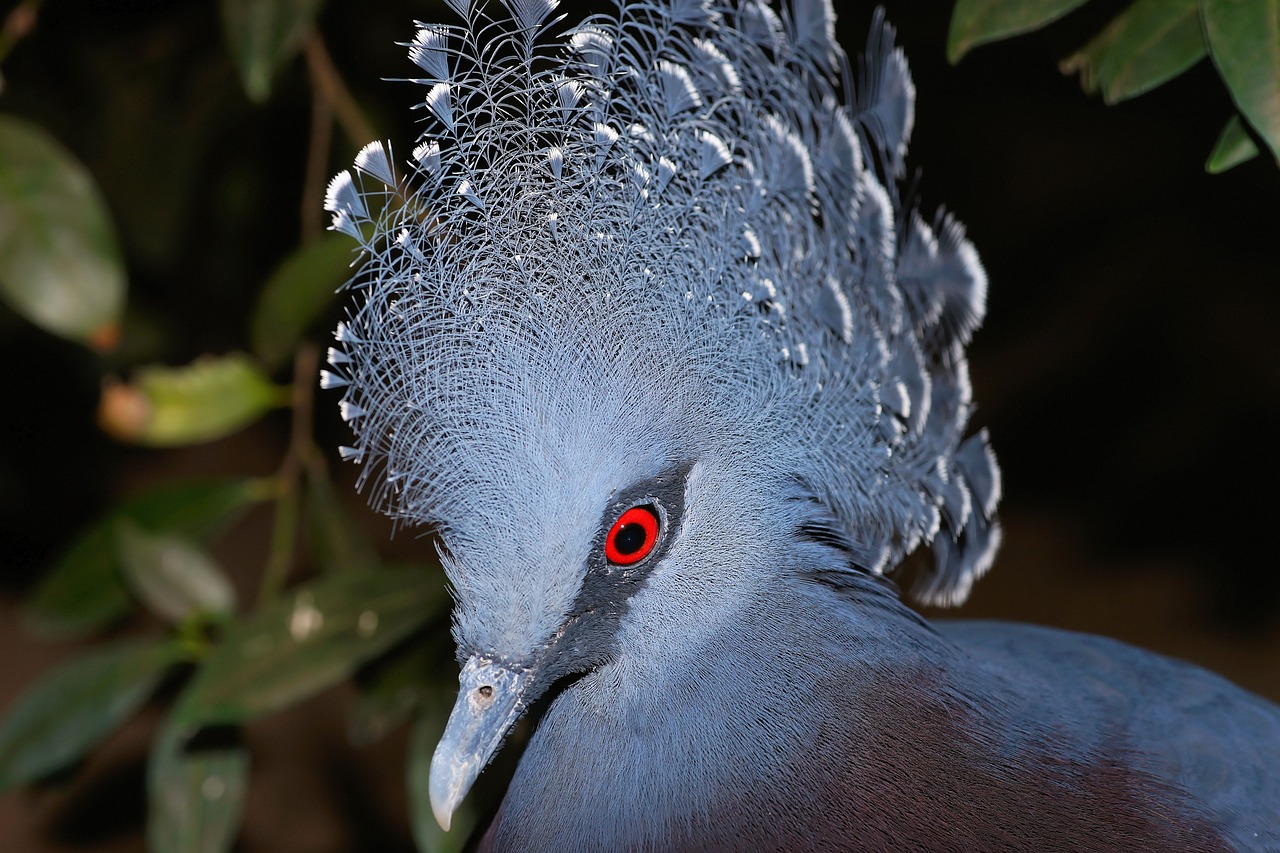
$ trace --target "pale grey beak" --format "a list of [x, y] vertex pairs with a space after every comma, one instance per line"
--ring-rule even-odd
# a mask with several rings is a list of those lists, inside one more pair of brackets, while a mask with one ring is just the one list
[[524, 709], [522, 698], [530, 672], [505, 667], [488, 659], [476, 656], [467, 661], [460, 674], [460, 691], [444, 732], [434, 754], [431, 766], [429, 786], [431, 804], [437, 820], [444, 831], [449, 829], [453, 813]]

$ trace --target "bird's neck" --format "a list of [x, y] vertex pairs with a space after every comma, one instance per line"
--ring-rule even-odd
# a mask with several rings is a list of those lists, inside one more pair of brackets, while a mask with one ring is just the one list
[[1033, 732], [1009, 713], [1011, 685], [994, 683], [959, 650], [899, 604], [870, 586], [865, 601], [848, 587], [797, 578], [775, 594], [772, 608], [746, 607], [731, 629], [718, 632], [692, 656], [686, 650], [662, 660], [616, 661], [573, 684], [553, 702], [527, 749], [488, 840], [498, 849], [548, 848], [611, 849], [639, 844], [657, 849], [803, 849], [851, 844], [863, 850], [1061, 850], [1063, 838], [1089, 838], [1089, 850], [1145, 850], [1168, 841], [1168, 849], [1189, 849], [1147, 780], [1134, 777], [1120, 753], [1069, 758], [1050, 729]]

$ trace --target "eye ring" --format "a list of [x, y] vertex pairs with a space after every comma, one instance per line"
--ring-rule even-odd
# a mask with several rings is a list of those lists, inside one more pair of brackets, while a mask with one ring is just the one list
[[614, 522], [605, 539], [605, 555], [610, 562], [620, 565], [630, 565], [641, 561], [652, 552], [657, 543], [660, 521], [657, 508], [650, 504], [643, 504], [628, 509]]

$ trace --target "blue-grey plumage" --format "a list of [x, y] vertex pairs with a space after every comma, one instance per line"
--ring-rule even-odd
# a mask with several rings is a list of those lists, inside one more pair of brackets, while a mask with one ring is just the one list
[[[550, 850], [1171, 851], [1280, 850], [1280, 788], [1276, 781], [1280, 720], [1274, 707], [1207, 672], [1101, 638], [1002, 623], [943, 623], [937, 632], [900, 610], [892, 592], [869, 583], [836, 589], [817, 578], [778, 589], [772, 600], [796, 605], [731, 626], [700, 649], [698, 658], [648, 670], [641, 681], [606, 668], [588, 675], [554, 702], [538, 725], [481, 850]], [[835, 596], [875, 614], [869, 617], [831, 600]]]
[[901, 602], [889, 577], [905, 555], [927, 544], [936, 556], [910, 591], [918, 601], [956, 604], [989, 566], [998, 541], [999, 473], [983, 432], [972, 434], [965, 347], [985, 312], [986, 278], [960, 224], [946, 214], [928, 221], [896, 190], [913, 121], [913, 84], [892, 32], [877, 16], [856, 78], [834, 38], [831, 0], [794, 0], [779, 11], [758, 0], [657, 0], [629, 4], [565, 30], [551, 0], [449, 0], [461, 23], [422, 26], [409, 48], [427, 93], [421, 105], [430, 124], [403, 174], [386, 145], [373, 143], [329, 187], [334, 227], [359, 241], [368, 258], [352, 283], [361, 303], [339, 330], [323, 384], [344, 389], [342, 409], [357, 439], [345, 450], [392, 515], [437, 527], [453, 592], [462, 689], [431, 769], [431, 802], [443, 826], [518, 717], [541, 699], [545, 708], [485, 844], [495, 849], [1265, 850], [1280, 843], [1280, 711], [1208, 674], [1107, 641], [1008, 625], [928, 625]]

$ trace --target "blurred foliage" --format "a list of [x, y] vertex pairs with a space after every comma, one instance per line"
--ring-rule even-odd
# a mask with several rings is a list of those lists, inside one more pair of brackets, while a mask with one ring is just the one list
[[[0, 325], [11, 330], [27, 323], [86, 348], [68, 356], [55, 380], [86, 426], [95, 405], [100, 433], [65, 444], [67, 453], [104, 435], [132, 448], [202, 446], [254, 425], [286, 420], [287, 438], [273, 474], [161, 481], [116, 501], [73, 538], [28, 595], [28, 627], [51, 638], [94, 638], [91, 649], [44, 674], [0, 720], [0, 790], [32, 785], [67, 772], [148, 701], [168, 704], [147, 768], [149, 845], [156, 851], [225, 851], [235, 844], [251, 767], [243, 727], [349, 678], [358, 687], [349, 725], [351, 740], [364, 745], [409, 725], [406, 773], [413, 836], [423, 849], [456, 849], [476, 822], [475, 805], [464, 804], [447, 836], [436, 825], [425, 791], [431, 752], [456, 688], [447, 650], [447, 600], [439, 572], [432, 565], [388, 565], [351, 513], [327, 463], [333, 444], [313, 403], [321, 351], [354, 257], [351, 240], [324, 233], [320, 203], [326, 181], [383, 125], [392, 140], [412, 139], [411, 91], [371, 121], [357, 104], [386, 102], [349, 92], [347, 81], [374, 89], [405, 69], [393, 42], [406, 39], [412, 19], [440, 20], [444, 10], [404, 1], [370, 19], [350, 10], [336, 25], [318, 0], [222, 0], [222, 4], [140, 2], [96, 8], [23, 0], [9, 9], [0, 39], [0, 302]], [[1237, 107], [1207, 164], [1218, 172], [1280, 145], [1277, 0], [1138, 0], [1061, 66], [1111, 103], [1143, 93], [1210, 55]], [[948, 51], [954, 62], [978, 44], [1039, 27], [1083, 4], [1083, 0], [957, 0]], [[274, 516], [270, 543], [250, 571], [256, 594], [244, 596], [241, 568], [223, 565], [211, 555], [243, 513], [265, 505]], [[42, 38], [44, 23], [79, 40], [56, 44]], [[330, 41], [342, 44], [341, 63], [330, 59]], [[221, 25], [223, 42], [206, 37]]]
[[146, 446], [160, 447], [204, 443], [217, 439], [251, 424], [272, 408], [287, 405], [290, 399], [288, 389], [275, 387], [257, 363], [239, 353], [219, 357], [203, 356], [190, 365], [180, 368], [151, 365], [138, 369], [130, 383], [111, 382], [104, 387], [99, 410], [99, 423], [106, 432], [119, 440]]
[[[1079, 73], [1085, 91], [1100, 92], [1109, 105], [1140, 95], [1178, 76], [1206, 56], [1210, 56], [1239, 113], [1229, 118], [1205, 166], [1215, 174], [1253, 158], [1263, 147], [1280, 161], [1280, 0], [1135, 0], [1098, 35], [1059, 65], [1064, 73]], [[1087, 0], [955, 0], [947, 51], [953, 64], [978, 45], [1038, 29], [1083, 5]]]
[[180, 660], [176, 643], [149, 638], [118, 641], [103, 645], [46, 674], [7, 715], [0, 729], [0, 789], [37, 782], [77, 760], [145, 702], [168, 666]]
[[0, 292], [13, 309], [49, 332], [105, 349], [114, 344], [124, 299], [125, 277], [114, 231], [101, 195], [86, 168], [42, 129], [18, 118], [0, 115]]
[[[320, 202], [328, 177], [374, 134], [334, 64], [317, 23], [319, 0], [223, 0], [219, 8], [130, 6], [108, 24], [114, 38], [92, 43], [93, 25], [81, 27], [89, 42], [75, 46], [41, 45], [43, 23], [76, 11], [30, 0], [9, 10], [0, 41], [6, 99], [0, 117], [0, 298], [16, 318], [84, 346], [101, 382], [96, 421], [103, 433], [126, 446], [160, 448], [208, 445], [285, 411], [289, 437], [274, 475], [176, 479], [136, 490], [72, 539], [28, 596], [27, 627], [50, 638], [94, 640], [87, 650], [40, 677], [0, 720], [0, 790], [39, 784], [65, 774], [148, 701], [170, 705], [148, 760], [148, 846], [157, 851], [226, 851], [236, 843], [251, 768], [242, 727], [358, 675], [351, 739], [368, 744], [421, 716], [432, 735], [413, 748], [420, 764], [457, 690], [449, 656], [439, 646], [448, 601], [438, 570], [427, 564], [387, 565], [349, 510], [315, 435], [314, 399], [325, 325], [331, 325], [355, 256], [350, 239], [325, 233]], [[246, 598], [212, 551], [245, 512], [264, 505], [274, 516], [271, 538], [256, 573], [257, 594]], [[27, 94], [27, 82], [55, 52], [74, 67], [63, 76], [86, 86], [104, 69], [100, 106], [73, 117]], [[184, 330], [222, 329], [225, 309], [206, 302], [219, 286], [240, 312], [241, 337], [227, 341], [184, 339]], [[298, 215], [292, 228], [256, 218], [260, 189], [282, 185]], [[455, 849], [466, 835], [429, 834], [431, 849]], [[226, 41], [222, 46], [191, 39], [219, 21]], [[434, 820], [426, 798], [419, 800], [415, 824]], [[119, 625], [136, 625], [143, 610], [147, 629], [120, 637]], [[390, 58], [394, 34], [374, 38]], [[298, 101], [310, 101], [310, 122], [298, 115]], [[70, 114], [85, 94], [71, 89]], [[295, 182], [281, 179], [280, 165], [291, 167]], [[399, 16], [407, 29], [416, 9]]]
[[134, 497], [114, 508], [101, 520], [81, 533], [61, 558], [49, 569], [27, 603], [28, 624], [36, 631], [52, 638], [72, 638], [103, 630], [124, 617], [134, 605], [128, 591], [116, 541], [120, 528], [126, 526], [136, 531], [160, 532], [197, 543], [208, 543], [254, 502], [265, 500], [275, 491], [275, 482], [248, 480], [202, 480], [168, 484]]
[[260, 0], [222, 0], [221, 7], [224, 28], [245, 92], [254, 101], [260, 103], [269, 99], [273, 80], [278, 71], [296, 55], [311, 31], [321, 3], [317, 0], [277, 0], [265, 3]]

